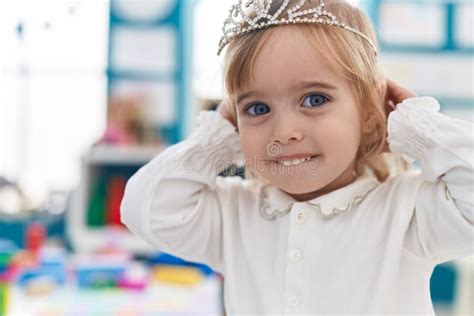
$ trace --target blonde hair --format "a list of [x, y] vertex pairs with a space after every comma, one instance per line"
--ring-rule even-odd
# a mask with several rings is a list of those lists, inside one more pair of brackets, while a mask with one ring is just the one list
[[[361, 140], [356, 157], [356, 166], [355, 171], [357, 176], [363, 175], [368, 168], [376, 177], [381, 182], [385, 181], [391, 174], [389, 166], [383, 151], [386, 141], [387, 123], [384, 105], [386, 90], [385, 86], [380, 86], [382, 75], [375, 53], [371, 45], [363, 38], [353, 33], [335, 26], [312, 24], [301, 24], [290, 27], [296, 27], [312, 40], [315, 49], [331, 68], [341, 74], [350, 82], [356, 96], [361, 114], [362, 125], [369, 124], [369, 132], [364, 134], [361, 127]], [[244, 90], [251, 79], [256, 58], [264, 43], [269, 38], [274, 27], [270, 27], [265, 29], [257, 30], [234, 39], [228, 46], [224, 59], [224, 85], [231, 104], [231, 113], [237, 123], [236, 104], [237, 94]], [[377, 41], [375, 31], [368, 17], [359, 9], [344, 1], [336, 0], [326, 0], [326, 9], [336, 15], [338, 20], [358, 30], [364, 34], [377, 46]], [[272, 4], [271, 13], [276, 12], [284, 0], [275, 0]], [[251, 179], [259, 176], [246, 168], [246, 176]], [[407, 164], [402, 162], [402, 169], [407, 169]], [[315, 5], [310, 3], [306, 5]]]

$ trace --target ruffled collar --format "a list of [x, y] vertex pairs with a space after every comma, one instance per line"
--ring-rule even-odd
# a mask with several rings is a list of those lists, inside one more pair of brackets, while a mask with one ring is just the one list
[[352, 208], [361, 202], [379, 183], [375, 176], [371, 174], [366, 174], [356, 179], [355, 181], [343, 187], [326, 194], [304, 202], [298, 202], [292, 197], [275, 186], [267, 185], [262, 184], [259, 188], [260, 204], [260, 212], [263, 217], [269, 220], [273, 219], [277, 217], [286, 215], [294, 205], [309, 205], [319, 215], [324, 218], [331, 218], [338, 214], [346, 213], [352, 210]]

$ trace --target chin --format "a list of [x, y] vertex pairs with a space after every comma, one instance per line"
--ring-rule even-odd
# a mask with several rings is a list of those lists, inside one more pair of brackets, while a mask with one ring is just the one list
[[279, 181], [273, 182], [279, 188], [289, 194], [296, 195], [305, 194], [317, 191], [324, 187], [325, 185], [324, 183], [320, 183], [314, 178], [302, 181], [301, 179], [293, 181], [288, 181], [288, 179], [283, 179]]

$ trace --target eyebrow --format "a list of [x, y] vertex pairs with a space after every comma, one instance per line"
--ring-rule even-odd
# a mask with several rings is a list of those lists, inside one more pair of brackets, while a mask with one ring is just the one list
[[[295, 90], [300, 90], [304, 89], [317, 87], [319, 88], [323, 88], [329, 90], [337, 90], [336, 86], [333, 85], [327, 82], [321, 81], [302, 81], [292, 87], [292, 90], [297, 89]], [[242, 100], [258, 95], [258, 91], [254, 90], [241, 94], [237, 99], [237, 103], [239, 104]]]

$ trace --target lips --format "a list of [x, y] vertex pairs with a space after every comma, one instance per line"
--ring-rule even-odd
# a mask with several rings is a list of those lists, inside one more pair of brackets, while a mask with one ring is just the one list
[[284, 155], [274, 157], [274, 160], [277, 161], [288, 160], [299, 159], [316, 156], [316, 154], [312, 153], [301, 153], [297, 154], [290, 155], [282, 156]]

